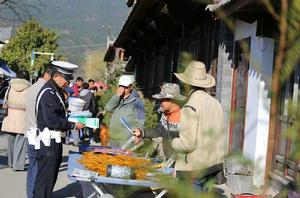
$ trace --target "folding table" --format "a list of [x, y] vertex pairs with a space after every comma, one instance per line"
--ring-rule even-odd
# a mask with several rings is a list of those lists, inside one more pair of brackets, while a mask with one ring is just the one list
[[[98, 176], [93, 178], [83, 178], [71, 176], [75, 168], [85, 170], [87, 169], [77, 161], [82, 157], [82, 154], [77, 152], [70, 152], [69, 155], [68, 164], [68, 168], [67, 173], [71, 181], [85, 181], [90, 182], [92, 186], [95, 190], [96, 191], [89, 196], [87, 197], [91, 197], [95, 196], [95, 192], [97, 195], [97, 197], [105, 197], [104, 193], [101, 189], [97, 184], [110, 184], [123, 185], [134, 186], [149, 187], [153, 189], [163, 188], [160, 184], [154, 181], [146, 180], [123, 179], [114, 178], [102, 176]], [[155, 198], [160, 198], [167, 193], [167, 190], [163, 189], [159, 194], [155, 195]]]

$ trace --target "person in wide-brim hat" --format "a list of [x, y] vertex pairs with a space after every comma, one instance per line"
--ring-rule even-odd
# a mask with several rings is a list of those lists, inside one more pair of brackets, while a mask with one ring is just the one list
[[179, 177], [187, 171], [203, 171], [204, 176], [209, 173], [210, 167], [218, 167], [223, 161], [224, 155], [226, 151], [225, 144], [225, 134], [223, 130], [223, 111], [219, 102], [213, 97], [207, 93], [205, 89], [213, 87], [216, 83], [214, 77], [206, 73], [206, 68], [204, 63], [197, 61], [191, 61], [183, 73], [175, 73], [176, 77], [185, 84], [191, 85], [192, 87], [188, 100], [182, 108], [180, 122], [179, 137], [174, 139], [171, 144], [173, 149], [177, 152], [175, 168], [177, 172], [177, 176]]
[[197, 61], [191, 61], [183, 73], [174, 73], [177, 78], [184, 83], [197, 87], [208, 88], [214, 87], [216, 83], [214, 77], [206, 73], [206, 68], [204, 63]]

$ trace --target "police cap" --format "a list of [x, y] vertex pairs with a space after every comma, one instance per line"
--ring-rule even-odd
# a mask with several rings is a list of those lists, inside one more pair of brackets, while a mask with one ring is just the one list
[[64, 78], [67, 80], [72, 80], [74, 79], [73, 74], [74, 70], [78, 68], [78, 66], [74, 64], [68, 62], [62, 61], [52, 61], [51, 64], [53, 65], [55, 72], [57, 72], [63, 74]]

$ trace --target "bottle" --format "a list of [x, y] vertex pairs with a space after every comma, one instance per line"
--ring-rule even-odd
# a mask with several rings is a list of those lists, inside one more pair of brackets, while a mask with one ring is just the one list
[[134, 179], [134, 170], [132, 168], [124, 166], [112, 165], [107, 165], [107, 170], [106, 174], [108, 177], [124, 179]]

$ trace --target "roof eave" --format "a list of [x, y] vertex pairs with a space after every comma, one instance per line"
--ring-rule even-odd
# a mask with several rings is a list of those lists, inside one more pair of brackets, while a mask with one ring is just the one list
[[251, 3], [259, 1], [257, 0], [224, 0], [222, 1], [221, 1], [217, 4], [209, 4], [205, 9], [210, 11], [211, 12], [217, 13], [217, 14], [222, 12], [223, 13], [222, 16], [223, 17], [232, 15], [234, 13], [245, 6], [246, 6]]

